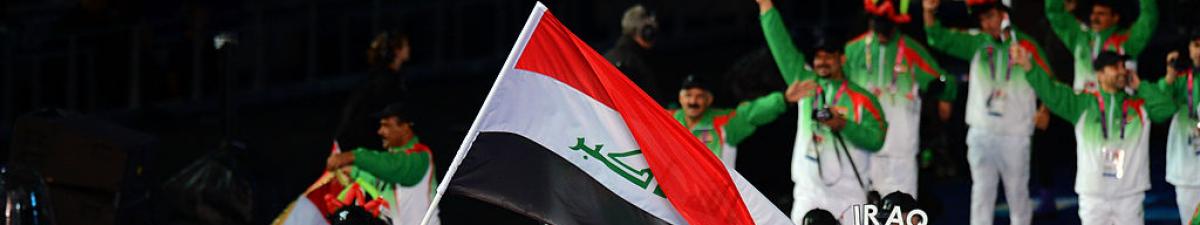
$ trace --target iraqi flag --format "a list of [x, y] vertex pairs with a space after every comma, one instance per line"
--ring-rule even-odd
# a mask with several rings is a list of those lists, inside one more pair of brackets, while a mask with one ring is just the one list
[[790, 220], [734, 170], [724, 167], [718, 158], [642, 91], [599, 54], [574, 35], [539, 2], [535, 7], [444, 179], [433, 204], [447, 190], [501, 206], [549, 224], [792, 224]]

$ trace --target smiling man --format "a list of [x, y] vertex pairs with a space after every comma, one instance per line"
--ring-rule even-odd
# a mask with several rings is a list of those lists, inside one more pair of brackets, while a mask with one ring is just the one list
[[743, 102], [736, 109], [717, 109], [711, 108], [714, 97], [708, 84], [695, 75], [689, 75], [684, 81], [679, 92], [679, 103], [682, 109], [672, 111], [672, 116], [689, 130], [717, 156], [728, 168], [734, 168], [736, 160], [737, 145], [746, 138], [753, 134], [757, 127], [769, 123], [774, 120], [787, 109], [787, 104], [796, 102], [801, 96], [799, 89], [799, 84], [791, 85], [784, 94], [777, 91], [755, 99]]
[[[1026, 76], [1037, 95], [1054, 114], [1074, 124], [1077, 147], [1077, 170], [1074, 190], [1079, 196], [1079, 215], [1083, 224], [1111, 224], [1136, 225], [1144, 223], [1142, 203], [1145, 197], [1144, 192], [1150, 189], [1149, 150], [1150, 122], [1162, 122], [1171, 117], [1177, 110], [1170, 97], [1155, 85], [1141, 85], [1138, 76], [1125, 68], [1126, 57], [1112, 51], [1104, 51], [1099, 54], [1091, 70], [1097, 78], [1099, 89], [1095, 92], [1078, 93], [1066, 86], [1035, 70]], [[1018, 52], [1016, 63], [1023, 71], [1031, 68], [1028, 53]], [[1136, 90], [1130, 95], [1128, 90]]]
[[794, 85], [799, 83], [805, 96], [799, 102], [797, 133], [791, 159], [794, 203], [791, 214], [793, 221], [798, 224], [803, 224], [804, 215], [816, 209], [828, 210], [844, 224], [853, 224], [853, 205], [866, 202], [867, 191], [871, 182], [867, 169], [870, 155], [880, 150], [884, 144], [888, 129], [887, 117], [875, 95], [851, 81], [843, 69], [847, 60], [844, 50], [846, 43], [826, 35], [812, 53], [811, 69], [806, 67], [807, 59], [793, 43], [790, 35], [784, 25], [782, 16], [770, 0], [757, 0], [761, 24], [768, 46], [785, 82]]

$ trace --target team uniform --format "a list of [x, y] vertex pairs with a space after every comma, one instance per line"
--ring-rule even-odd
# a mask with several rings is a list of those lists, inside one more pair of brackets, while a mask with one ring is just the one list
[[868, 173], [874, 189], [880, 193], [888, 193], [899, 191], [916, 196], [918, 167], [917, 161], [921, 103], [919, 91], [926, 90], [931, 82], [945, 82], [946, 86], [937, 100], [951, 102], [955, 100], [957, 83], [952, 76], [941, 76], [945, 73], [919, 42], [897, 31], [889, 36], [898, 39], [884, 43], [880, 42], [878, 35], [873, 32], [868, 32], [851, 41], [845, 47], [846, 58], [845, 73], [850, 81], [868, 90], [878, 98], [889, 126], [886, 135], [886, 139], [880, 151], [870, 156], [871, 166]]
[[1200, 82], [1194, 69], [1180, 72], [1184, 74], [1171, 83], [1167, 83], [1165, 79], [1161, 80], [1158, 84], [1173, 100], [1178, 109], [1174, 114], [1169, 130], [1167, 145], [1167, 165], [1166, 178], [1167, 182], [1175, 186], [1176, 198], [1182, 223], [1187, 224], [1189, 217], [1192, 213], [1192, 208], [1200, 203], [1200, 133], [1198, 125], [1200, 121], [1197, 116], [1200, 111], [1197, 106], [1200, 101], [1200, 93], [1198, 93], [1197, 86]]
[[[394, 195], [382, 194], [383, 198], [388, 203], [389, 213], [392, 224], [420, 224], [423, 217], [431, 202], [437, 182], [434, 173], [431, 151], [426, 145], [419, 143], [418, 137], [414, 137], [403, 146], [390, 148], [387, 152], [360, 148], [353, 151], [355, 159], [351, 168], [350, 177], [361, 183], [373, 184], [374, 188], [383, 193], [394, 192]], [[436, 211], [429, 224], [440, 224]]]
[[[844, 225], [853, 222], [851, 205], [864, 203], [866, 195], [865, 187], [869, 153], [878, 151], [883, 144], [887, 127], [884, 114], [880, 109], [878, 100], [864, 89], [850, 82], [822, 78], [805, 67], [806, 58], [792, 43], [777, 9], [771, 9], [760, 16], [767, 43], [785, 81], [790, 84], [802, 80], [814, 80], [820, 87], [814, 96], [804, 98], [799, 101], [799, 114], [796, 140], [792, 161], [792, 178], [794, 182], [794, 203], [791, 215], [794, 222], [800, 224], [805, 213], [812, 209], [821, 208], [832, 212]], [[839, 136], [812, 118], [813, 109], [828, 108], [845, 116], [848, 121]]]
[[1050, 77], [1036, 72], [1025, 75], [1038, 96], [1052, 113], [1074, 124], [1077, 143], [1077, 168], [1075, 190], [1079, 195], [1079, 214], [1083, 224], [1117, 224], [1130, 225], [1143, 224], [1143, 208], [1144, 192], [1150, 188], [1148, 147], [1151, 121], [1164, 121], [1175, 113], [1175, 106], [1168, 95], [1153, 84], [1141, 85], [1133, 96], [1121, 91], [1110, 93], [1105, 91], [1077, 93], [1065, 85], [1052, 81]]
[[1063, 0], [1046, 0], [1045, 5], [1045, 11], [1050, 24], [1053, 31], [1071, 52], [1074, 62], [1074, 79], [1073, 88], [1077, 91], [1094, 91], [1098, 88], [1092, 65], [1094, 58], [1103, 50], [1111, 50], [1134, 58], [1141, 53], [1149, 40], [1156, 26], [1158, 17], [1156, 0], [1140, 0], [1140, 14], [1129, 29], [1122, 30], [1114, 26], [1104, 30], [1092, 30], [1078, 21], [1064, 6]]
[[[786, 111], [787, 104], [782, 93], [778, 92], [774, 92], [750, 101], [741, 103], [736, 109], [709, 109], [704, 112], [700, 120], [691, 127], [687, 127], [692, 133], [696, 137], [703, 143], [729, 168], [735, 168], [737, 145], [746, 138], [753, 134], [757, 127], [774, 121], [778, 116]], [[684, 110], [675, 110], [672, 114], [675, 119], [686, 127], [685, 116]]]
[[968, 152], [967, 156], [972, 178], [971, 225], [992, 224], [998, 181], [1003, 181], [1010, 211], [1011, 223], [1021, 225], [1030, 224], [1032, 217], [1032, 207], [1028, 190], [1030, 155], [1030, 138], [1033, 132], [1033, 117], [1035, 113], [1036, 96], [1025, 79], [1025, 74], [1031, 71], [1015, 69], [1009, 58], [1009, 46], [1019, 46], [1033, 52], [1036, 62], [1035, 71], [1050, 74], [1050, 70], [1042, 58], [1041, 48], [1027, 35], [1014, 28], [1004, 34], [1007, 38], [997, 39], [988, 34], [950, 30], [935, 20], [934, 25], [925, 27], [929, 45], [954, 57], [970, 61], [969, 84], [966, 111], [966, 123], [970, 126], [967, 136]]

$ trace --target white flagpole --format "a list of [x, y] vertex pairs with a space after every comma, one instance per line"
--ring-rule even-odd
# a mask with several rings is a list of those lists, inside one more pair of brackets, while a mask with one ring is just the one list
[[421, 225], [428, 225], [431, 218], [441, 199], [444, 195], [449, 183], [475, 140], [479, 132], [479, 126], [490, 105], [497, 88], [507, 73], [515, 69], [515, 63], [519, 58], [524, 48], [546, 9], [546, 8], [539, 0], [536, 4], [522, 31], [519, 36], [486, 98], [480, 110], [468, 131], [443, 179], [439, 182], [433, 199], [422, 220]]

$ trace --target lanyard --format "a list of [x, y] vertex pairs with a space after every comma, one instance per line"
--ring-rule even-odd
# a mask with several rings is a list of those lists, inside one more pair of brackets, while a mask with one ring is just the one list
[[821, 100], [821, 105], [817, 108], [823, 107], [827, 107], [830, 105], [836, 105], [847, 88], [847, 81], [843, 81], [839, 88], [834, 96], [834, 98], [831, 103], [827, 104], [825, 102], [824, 88], [820, 84], [817, 88], [817, 94]]
[[[884, 74], [887, 69], [884, 65], [887, 53], [887, 46], [882, 43], [878, 43], [880, 53], [878, 58], [879, 62], [879, 66], [877, 72], [879, 80], [886, 79]], [[894, 61], [894, 65], [903, 65], [905, 56], [907, 49], [905, 46], [905, 39], [902, 37], [896, 37], [897, 41], [897, 52]], [[872, 59], [872, 45], [874, 38], [874, 32], [866, 38], [866, 47], [863, 49], [866, 56], [866, 62], [867, 72], [873, 69]], [[890, 88], [895, 88], [898, 82], [899, 75], [893, 71], [891, 74]], [[883, 83], [881, 80], [879, 83]]]
[[1195, 114], [1197, 113], [1194, 106], [1194, 94], [1193, 96], [1194, 90], [1194, 70], [1189, 70], [1187, 77], [1187, 99], [1189, 115], [1194, 118], [1198, 115]]
[[[991, 73], [993, 80], [999, 80], [996, 78], [998, 71], [997, 73], [997, 68], [996, 64], [1000, 64], [995, 59], [996, 52], [995, 54], [995, 45], [987, 47], [988, 59], [989, 63], [988, 63]], [[1005, 81], [1007, 82], [1011, 80], [1012, 63], [1010, 59], [1008, 62], [1008, 67], [1006, 70]]]
[[[1093, 92], [1093, 94], [1096, 98], [1098, 102], [1098, 108], [1103, 137], [1108, 140], [1108, 125], [1109, 123], [1107, 119], [1112, 116], [1110, 114], [1106, 114], [1106, 106], [1104, 100], [1099, 92]], [[1122, 109], [1121, 123], [1120, 130], [1120, 138], [1123, 139], [1125, 138], [1125, 128], [1128, 122], [1126, 117], [1127, 111], [1129, 107], [1127, 106]]]

